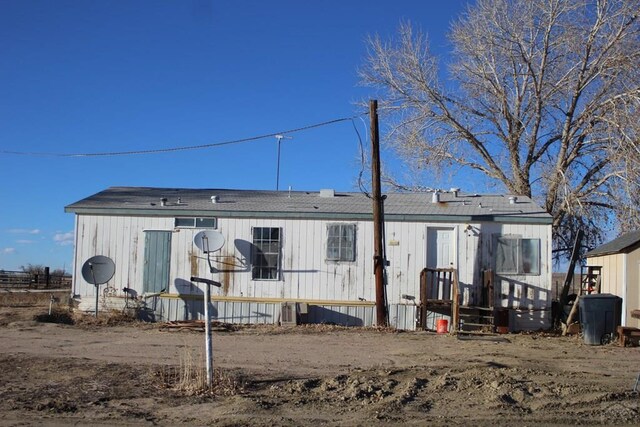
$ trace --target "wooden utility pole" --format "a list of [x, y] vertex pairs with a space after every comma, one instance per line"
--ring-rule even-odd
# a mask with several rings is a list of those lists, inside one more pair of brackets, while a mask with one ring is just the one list
[[377, 100], [370, 100], [370, 128], [372, 148], [372, 186], [374, 237], [374, 266], [376, 297], [376, 320], [377, 326], [388, 327], [384, 275], [385, 260], [383, 254], [383, 211], [382, 207], [383, 199], [381, 194], [380, 171], [380, 158], [379, 135], [377, 107]]

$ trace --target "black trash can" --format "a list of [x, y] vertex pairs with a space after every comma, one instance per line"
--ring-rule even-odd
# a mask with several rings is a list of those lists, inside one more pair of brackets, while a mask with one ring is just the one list
[[622, 298], [611, 294], [593, 294], [580, 297], [580, 321], [585, 343], [591, 345], [601, 345], [612, 341], [615, 336], [617, 327], [621, 324], [622, 302]]

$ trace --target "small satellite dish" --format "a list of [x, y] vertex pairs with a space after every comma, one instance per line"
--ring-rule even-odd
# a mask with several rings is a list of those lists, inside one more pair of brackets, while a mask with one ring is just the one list
[[99, 255], [90, 258], [83, 264], [81, 272], [84, 279], [86, 281], [97, 286], [108, 282], [113, 276], [115, 272], [115, 263], [108, 257]]
[[224, 246], [225, 240], [223, 236], [220, 232], [213, 230], [204, 230], [197, 233], [194, 237], [194, 243], [200, 250], [206, 254], [211, 252], [215, 252], [219, 250]]

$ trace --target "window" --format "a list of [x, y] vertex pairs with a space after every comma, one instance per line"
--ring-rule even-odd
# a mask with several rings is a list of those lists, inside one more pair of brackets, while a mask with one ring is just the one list
[[216, 228], [216, 218], [196, 218], [184, 217], [182, 218], [175, 218], [175, 227], [188, 228]]
[[496, 236], [496, 272], [500, 274], [521, 274], [540, 275], [540, 239], [531, 239], [512, 237]]
[[257, 280], [279, 280], [280, 262], [281, 234], [281, 228], [263, 227], [254, 227], [253, 231], [252, 266], [252, 279]]
[[327, 227], [327, 246], [326, 259], [330, 261], [345, 261], [350, 262], [355, 261], [355, 236], [356, 228], [355, 224], [329, 224]]

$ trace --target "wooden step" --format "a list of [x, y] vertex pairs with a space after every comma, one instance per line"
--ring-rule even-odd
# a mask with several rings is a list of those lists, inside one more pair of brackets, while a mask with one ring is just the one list
[[617, 326], [617, 334], [619, 338], [619, 344], [624, 347], [629, 346], [638, 346], [640, 343], [640, 329], [633, 327], [629, 327]]

